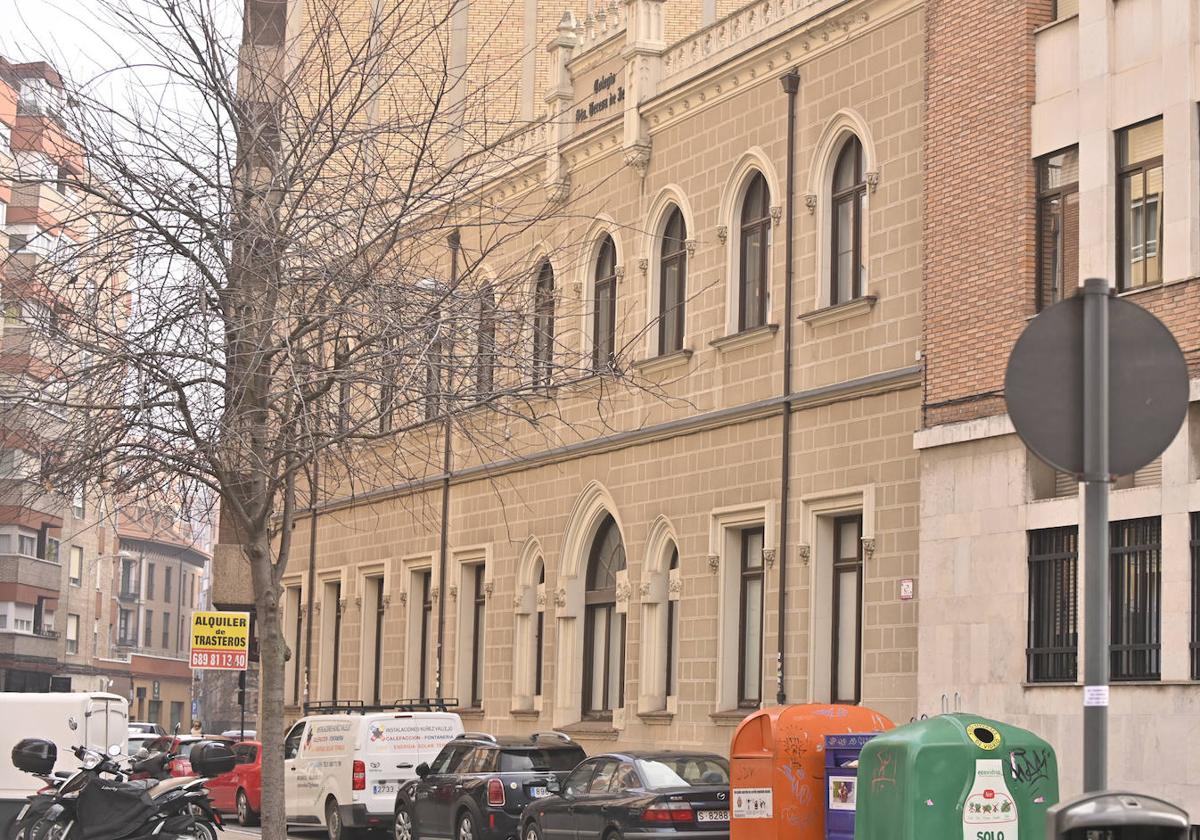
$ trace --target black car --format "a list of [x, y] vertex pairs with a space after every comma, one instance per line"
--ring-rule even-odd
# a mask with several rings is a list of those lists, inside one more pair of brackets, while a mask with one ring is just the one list
[[727, 759], [714, 754], [667, 751], [610, 753], [586, 760], [571, 773], [556, 795], [532, 803], [523, 814], [521, 840], [619, 840], [623, 838], [687, 840], [726, 840], [729, 836], [729, 776]]
[[582, 748], [563, 733], [549, 732], [522, 738], [497, 738], [487, 734], [465, 733], [446, 744], [431, 765], [421, 764], [416, 769], [419, 778], [402, 786], [397, 795], [394, 840], [432, 840], [451, 837], [457, 840], [517, 840], [521, 815], [527, 804], [540, 797], [547, 797], [586, 756]]

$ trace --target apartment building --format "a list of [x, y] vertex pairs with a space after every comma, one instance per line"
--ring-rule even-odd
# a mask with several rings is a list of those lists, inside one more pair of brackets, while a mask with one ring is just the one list
[[[1200, 774], [1187, 743], [1200, 725], [1197, 684], [1200, 673], [1200, 352], [1199, 90], [1196, 81], [1200, 8], [1189, 0], [1126, 0], [1061, 2], [1050, 4], [961, 4], [955, 42], [930, 53], [926, 132], [924, 334], [927, 371], [922, 429], [915, 437], [920, 456], [920, 644], [918, 702], [923, 711], [937, 711], [944, 697], [1037, 731], [1058, 747], [1065, 794], [1080, 790], [1082, 630], [1087, 604], [1081, 585], [1083, 503], [1074, 477], [1057, 474], [1025, 451], [1004, 411], [1003, 376], [1009, 350], [1029, 319], [1092, 276], [1109, 278], [1115, 293], [1152, 311], [1173, 330], [1193, 372], [1188, 422], [1158, 461], [1134, 475], [1116, 477], [1111, 498], [1110, 786], [1147, 791], [1200, 813]], [[980, 63], [977, 48], [984, 36], [995, 49]], [[981, 154], [988, 166], [949, 165]]]
[[[539, 4], [537, 19], [559, 22], [536, 97], [548, 113], [512, 144], [512, 170], [492, 184], [496, 201], [531, 192], [561, 197], [569, 209], [513, 239], [502, 259], [526, 265], [537, 317], [527, 351], [552, 391], [561, 424], [547, 430], [511, 421], [505, 451], [481, 449], [465, 436], [454, 438], [444, 547], [441, 538], [441, 476], [336, 501], [318, 512], [315, 547], [303, 516], [292, 533], [292, 560], [284, 579], [284, 624], [289, 648], [284, 698], [295, 716], [306, 699], [388, 701], [401, 697], [455, 695], [468, 728], [513, 733], [562, 727], [593, 749], [665, 743], [723, 750], [746, 711], [777, 700], [861, 702], [900, 722], [915, 714], [918, 475], [911, 434], [920, 422], [920, 226], [925, 20], [922, 4], [908, 0], [772, 0], [734, 8], [705, 26], [701, 8], [636, 0], [574, 16]], [[214, 602], [251, 604], [237, 545], [215, 550]], [[593, 359], [595, 376], [555, 386], [556, 358]], [[788, 92], [780, 77], [797, 72], [791, 199], [788, 190]], [[626, 391], [609, 365], [618, 348], [632, 345], [627, 375], [654, 386]], [[663, 23], [681, 8], [689, 24], [672, 37]], [[432, 453], [442, 451], [435, 414], [427, 434]], [[473, 7], [468, 26], [494, 25]], [[464, 250], [478, 231], [462, 225]], [[788, 496], [781, 493], [786, 451]], [[795, 299], [785, 308], [787, 277]]]

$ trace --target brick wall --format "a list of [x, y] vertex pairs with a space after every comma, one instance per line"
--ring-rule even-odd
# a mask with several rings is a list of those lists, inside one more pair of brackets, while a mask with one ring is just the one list
[[1050, 20], [1050, 0], [931, 0], [927, 5], [924, 218], [924, 351], [926, 359], [925, 426], [1003, 412], [1003, 378], [1008, 352], [1034, 308], [1035, 236], [1035, 182], [1030, 150], [1030, 112], [1035, 92], [1034, 29]]

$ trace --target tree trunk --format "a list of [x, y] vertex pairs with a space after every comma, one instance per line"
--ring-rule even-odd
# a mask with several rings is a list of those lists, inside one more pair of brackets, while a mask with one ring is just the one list
[[[273, 581], [271, 548], [268, 534], [255, 534], [247, 543], [256, 598], [256, 628], [260, 653], [260, 716], [258, 737], [262, 745], [261, 796], [262, 834], [264, 840], [285, 840], [287, 834], [285, 819], [283, 747], [285, 738], [284, 723], [284, 682], [286, 646], [282, 632], [278, 590]], [[281, 556], [278, 562], [287, 562]]]

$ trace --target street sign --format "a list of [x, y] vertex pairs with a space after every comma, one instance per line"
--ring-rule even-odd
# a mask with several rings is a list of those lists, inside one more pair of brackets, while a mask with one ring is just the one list
[[191, 641], [191, 669], [245, 670], [247, 666], [249, 643], [249, 612], [202, 611], [193, 613]]
[[1104, 278], [1088, 278], [1077, 296], [1062, 302], [1037, 315], [1018, 340], [1008, 361], [1005, 397], [1015, 429], [1033, 453], [1056, 468], [1080, 477], [1084, 484], [1084, 583], [1083, 788], [1089, 793], [1105, 790], [1107, 782], [1109, 675], [1109, 486], [1112, 476], [1131, 473], [1158, 457], [1179, 431], [1187, 410], [1189, 387], [1186, 363], [1173, 336], [1157, 318], [1134, 304], [1111, 296], [1109, 284]]
[[[1129, 475], [1156, 459], [1176, 435], [1186, 415], [1188, 403], [1188, 376], [1186, 362], [1174, 337], [1158, 318], [1139, 306], [1121, 298], [1109, 298], [1109, 316], [1109, 474]], [[1083, 475], [1083, 295], [1067, 299], [1043, 311], [1027, 326], [1014, 347], [1007, 368], [1005, 391], [1009, 414], [1019, 436], [1038, 457], [1058, 470], [1077, 476]]]

